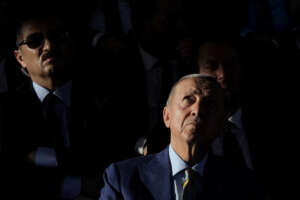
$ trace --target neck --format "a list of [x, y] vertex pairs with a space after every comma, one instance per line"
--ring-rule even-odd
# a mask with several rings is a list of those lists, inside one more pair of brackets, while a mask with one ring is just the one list
[[208, 151], [208, 149], [209, 147], [202, 145], [194, 143], [195, 144], [178, 144], [174, 142], [173, 144], [171, 141], [171, 145], [175, 152], [180, 156], [182, 160], [189, 164], [191, 166], [196, 165], [194, 164], [198, 163], [203, 160], [204, 157]]
[[37, 80], [31, 79], [35, 82], [45, 88], [51, 91], [53, 91], [65, 84], [69, 79], [61, 80], [55, 80], [50, 78], [48, 79]]

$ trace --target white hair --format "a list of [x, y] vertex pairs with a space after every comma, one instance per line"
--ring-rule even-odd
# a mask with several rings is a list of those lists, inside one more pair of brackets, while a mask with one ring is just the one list
[[220, 84], [217, 81], [214, 76], [208, 74], [202, 73], [196, 73], [194, 74], [189, 74], [182, 77], [177, 81], [175, 83], [172, 87], [169, 94], [166, 104], [167, 105], [168, 105], [171, 97], [172, 96], [177, 85], [184, 80], [189, 79], [204, 79], [214, 82], [218, 85]]

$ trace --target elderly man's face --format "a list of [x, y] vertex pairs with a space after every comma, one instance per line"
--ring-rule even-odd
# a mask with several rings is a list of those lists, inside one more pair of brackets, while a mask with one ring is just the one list
[[177, 85], [173, 94], [170, 98], [168, 105], [164, 108], [164, 120], [166, 125], [171, 131], [171, 143], [181, 144], [186, 143], [191, 144], [196, 143], [205, 145], [209, 144], [218, 134], [223, 122], [224, 112], [223, 91], [217, 84], [205, 79], [194, 78], [190, 78], [182, 81]]
[[15, 55], [18, 61], [22, 66], [24, 68], [26, 68], [32, 80], [33, 80], [39, 83], [45, 79], [60, 76], [67, 76], [70, 72], [70, 68], [72, 64], [72, 60], [74, 57], [74, 47], [67, 33], [64, 28], [63, 24], [61, 24], [57, 18], [53, 17], [49, 17], [38, 20], [31, 20], [23, 24], [21, 31], [21, 38], [18, 38], [18, 44], [25, 40], [25, 44], [21, 45], [18, 50], [15, 51]]

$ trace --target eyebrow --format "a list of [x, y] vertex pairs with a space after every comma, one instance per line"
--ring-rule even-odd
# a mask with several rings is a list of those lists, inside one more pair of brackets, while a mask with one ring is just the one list
[[192, 88], [194, 89], [191, 89], [184, 93], [184, 96], [188, 95], [197, 94], [201, 94], [199, 95], [203, 94], [203, 93], [201, 89]]

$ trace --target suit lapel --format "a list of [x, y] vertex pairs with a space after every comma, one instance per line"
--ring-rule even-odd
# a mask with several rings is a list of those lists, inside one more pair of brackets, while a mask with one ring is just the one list
[[165, 149], [165, 150], [155, 155], [154, 154], [154, 159], [152, 159], [148, 162], [139, 167], [139, 171], [141, 175], [141, 181], [149, 191], [152, 195], [153, 199], [157, 200], [161, 200], [174, 199], [173, 196], [173, 182], [171, 176], [171, 167], [169, 159], [168, 148]]
[[33, 88], [31, 81], [25, 81], [21, 87], [16, 89], [16, 90], [13, 94], [11, 103], [9, 101], [10, 108], [12, 115], [12, 119], [17, 116], [18, 126], [14, 124], [16, 119], [10, 121], [10, 125], [12, 129], [17, 134], [21, 128], [23, 130], [19, 133], [27, 133], [25, 134], [20, 134], [16, 137], [20, 137], [22, 142], [25, 146], [24, 148], [27, 148], [33, 145], [32, 149], [36, 147], [36, 145], [41, 145], [43, 146], [48, 144], [47, 139], [44, 132], [45, 132], [44, 126], [45, 122], [41, 103], [38, 98]]

